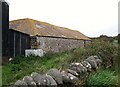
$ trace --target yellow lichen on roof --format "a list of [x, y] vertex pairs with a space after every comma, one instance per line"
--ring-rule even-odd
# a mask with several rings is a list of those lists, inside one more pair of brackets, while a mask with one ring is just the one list
[[77, 39], [92, 40], [90, 39], [86, 36], [78, 31], [74, 30], [71, 30], [67, 28], [57, 26], [44, 22], [42, 22], [35, 20], [27, 18], [26, 19], [22, 19], [11, 21], [10, 20], [9, 27], [10, 29], [14, 29], [21, 32], [26, 33], [32, 36], [36, 35], [43, 36], [48, 36], [59, 37], [72, 38]]

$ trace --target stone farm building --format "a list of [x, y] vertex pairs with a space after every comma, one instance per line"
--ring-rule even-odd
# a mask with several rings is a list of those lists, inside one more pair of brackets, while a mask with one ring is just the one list
[[78, 31], [67, 29], [69, 28], [59, 27], [48, 23], [42, 22], [35, 20], [27, 18], [26, 19], [22, 19], [11, 21], [10, 20], [9, 27], [11, 29], [13, 29], [20, 32], [25, 33], [29, 35], [30, 35], [31, 41], [31, 48], [35, 49], [39, 48], [43, 50], [45, 54], [46, 53], [61, 52], [69, 50], [75, 48], [84, 47], [87, 43], [91, 42], [91, 39], [86, 36]]
[[[1, 19], [2, 17], [2, 21], [0, 24], [0, 34], [1, 32], [0, 40], [2, 41], [0, 41], [2, 45], [0, 45], [2, 49], [0, 49], [1, 52], [2, 62], [8, 61], [8, 59], [12, 57], [13, 58], [17, 56], [18, 55], [25, 55], [25, 50], [28, 49], [42, 49], [44, 53], [50, 53], [61, 52], [69, 50], [75, 48], [84, 47], [87, 43], [91, 42], [91, 38], [90, 40], [88, 37], [81, 33], [77, 31], [68, 29], [69, 28], [60, 27], [47, 23], [27, 18], [25, 19], [14, 20], [9, 22], [9, 5], [5, 0], [1, 0], [0, 3], [0, 10], [2, 13], [0, 16]], [[0, 63], [1, 65], [1, 61], [0, 59]]]

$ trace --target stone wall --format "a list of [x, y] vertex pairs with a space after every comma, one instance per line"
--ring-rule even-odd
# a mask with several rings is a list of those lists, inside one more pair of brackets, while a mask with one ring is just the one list
[[89, 40], [85, 40], [84, 42], [84, 46], [86, 46], [86, 45], [91, 43], [93, 41]]
[[[88, 77], [96, 71], [100, 69], [102, 64], [102, 62], [99, 58], [98, 56], [91, 56], [89, 57], [83, 61], [79, 63], [80, 62], [74, 63], [70, 63], [68, 68], [67, 66], [66, 69], [62, 70], [62, 69], [59, 70], [55, 68], [50, 69], [45, 73], [44, 74], [38, 73], [36, 73], [40, 71], [34, 72], [33, 73], [32, 71], [31, 76], [26, 76], [22, 78], [24, 79], [18, 80], [14, 83], [16, 84], [14, 84], [9, 87], [82, 87], [80, 86], [84, 87], [84, 86], [86, 87], [87, 86], [86, 83], [87, 79], [88, 81]], [[89, 84], [88, 86], [89, 87]]]
[[[86, 41], [77, 39], [69, 39], [65, 38], [51, 37], [36, 37], [36, 42], [34, 37], [34, 41], [35, 45], [38, 45], [34, 48], [36, 48], [43, 49], [44, 53], [47, 53], [60, 52], [66, 51], [74, 48], [84, 47], [86, 43]], [[37, 44], [36, 43], [37, 41]]]

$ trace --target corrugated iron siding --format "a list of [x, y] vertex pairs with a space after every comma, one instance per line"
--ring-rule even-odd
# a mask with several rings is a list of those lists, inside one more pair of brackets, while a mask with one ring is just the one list
[[20, 32], [10, 29], [9, 28], [8, 39], [8, 51], [9, 49], [8, 54], [9, 57], [14, 57], [18, 55], [25, 55], [25, 49], [30, 49], [30, 36], [26, 34]]

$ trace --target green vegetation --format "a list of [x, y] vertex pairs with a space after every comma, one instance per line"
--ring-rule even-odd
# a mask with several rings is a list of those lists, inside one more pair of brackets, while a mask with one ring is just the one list
[[7, 64], [3, 66], [3, 73], [2, 71], [3, 77], [3, 85], [8, 84], [12, 84], [17, 80], [22, 78], [26, 75], [30, 75], [31, 73], [35, 71], [38, 72], [43, 73], [47, 71], [48, 69], [53, 68], [57, 68], [59, 69], [67, 67], [69, 64], [71, 62], [77, 59], [72, 59], [74, 58], [72, 53], [73, 51], [72, 49], [72, 51], [61, 53], [52, 54], [48, 54], [43, 57], [37, 57], [31, 56], [26, 58], [24, 57], [15, 57], [17, 58]]
[[[106, 85], [111, 85], [108, 83], [115, 84], [116, 84], [117, 74], [114, 74], [115, 69], [117, 61], [116, 63], [118, 48], [116, 44], [118, 44], [113, 42], [107, 41], [107, 39], [100, 39], [98, 40], [93, 40], [93, 42], [84, 48], [72, 49], [72, 50], [61, 53], [49, 54], [44, 55], [46, 56], [40, 57], [36, 57], [32, 56], [28, 57], [19, 56], [17, 57], [13, 60], [7, 64], [3, 65], [2, 69], [3, 69], [2, 75], [3, 85], [8, 85], [13, 84], [16, 80], [21, 79], [25, 76], [30, 74], [35, 71], [38, 72], [43, 73], [47, 71], [48, 69], [53, 68], [63, 69], [67, 68], [70, 63], [73, 62], [80, 62], [86, 58], [92, 55], [97, 55], [101, 58], [103, 62], [103, 66], [104, 70], [99, 71], [95, 74], [91, 75], [90, 76], [87, 82], [89, 82], [86, 84], [96, 85], [100, 84], [99, 85], [104, 83]], [[109, 71], [105, 69], [108, 69], [109, 67], [110, 71]], [[98, 82], [95, 82], [96, 81]]]
[[0, 87], [2, 86], [2, 67], [0, 65]]
[[98, 72], [92, 75], [88, 78], [87, 85], [92, 86], [90, 87], [95, 86], [102, 86], [107, 87], [105, 86], [110, 87], [116, 87], [114, 86], [118, 85], [118, 78], [115, 72], [110, 70], [98, 70], [100, 71], [96, 71]]

